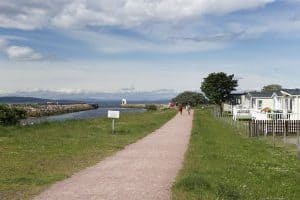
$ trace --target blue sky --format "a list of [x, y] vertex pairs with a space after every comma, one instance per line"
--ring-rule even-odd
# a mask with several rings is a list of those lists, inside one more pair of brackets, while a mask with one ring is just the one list
[[300, 0], [178, 0], [154, 0], [150, 1], [140, 0], [46, 0], [42, 1], [30, 0], [25, 1], [11, 0], [1, 0], [0, 5], [0, 93], [36, 90], [40, 89], [71, 92], [76, 91], [100, 91], [113, 92], [132, 86], [139, 90], [147, 91], [161, 89], [172, 89], [176, 91], [191, 90], [199, 90], [202, 79], [210, 72], [219, 71], [234, 73], [239, 80], [239, 90], [259, 89], [266, 84], [278, 83], [288, 88], [300, 88], [300, 80], [297, 76], [300, 72]]

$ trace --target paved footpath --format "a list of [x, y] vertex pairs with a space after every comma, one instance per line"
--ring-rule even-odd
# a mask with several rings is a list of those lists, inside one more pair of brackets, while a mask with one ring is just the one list
[[184, 154], [187, 148], [192, 128], [193, 113], [189, 116], [185, 111], [182, 116], [178, 114], [161, 128], [135, 143], [128, 146], [114, 155], [103, 160], [96, 165], [85, 169], [75, 174], [71, 177], [55, 184], [35, 198], [37, 200], [72, 200], [76, 199], [85, 200], [164, 200], [170, 199], [171, 194], [170, 189], [182, 164], [184, 158]]

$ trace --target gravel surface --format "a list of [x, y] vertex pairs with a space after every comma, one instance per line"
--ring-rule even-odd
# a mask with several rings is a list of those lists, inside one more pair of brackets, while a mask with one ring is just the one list
[[182, 166], [184, 155], [188, 145], [192, 127], [193, 113], [189, 116], [185, 111], [182, 116], [178, 114], [161, 128], [135, 143], [128, 146], [114, 155], [103, 160], [96, 165], [83, 170], [75, 174], [71, 177], [55, 184], [35, 198], [37, 200], [70, 200], [74, 199], [87, 200], [93, 199], [118, 200], [166, 200], [171, 198], [170, 188], [175, 179], [178, 172]]

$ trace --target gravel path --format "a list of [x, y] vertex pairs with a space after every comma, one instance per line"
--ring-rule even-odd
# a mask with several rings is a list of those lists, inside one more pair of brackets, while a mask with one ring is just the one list
[[184, 154], [187, 148], [192, 128], [193, 112], [190, 117], [185, 111], [182, 116], [178, 114], [161, 128], [135, 143], [128, 146], [114, 155], [105, 159], [94, 166], [83, 170], [75, 174], [71, 177], [55, 184], [35, 198], [37, 200], [73, 200], [71, 199], [90, 200], [102, 199], [109, 200], [165, 200], [170, 199], [170, 188], [176, 176], [182, 165]]

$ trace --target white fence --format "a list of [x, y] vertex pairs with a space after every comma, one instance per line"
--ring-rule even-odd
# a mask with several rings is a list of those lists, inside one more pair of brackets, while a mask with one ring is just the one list
[[250, 109], [246, 109], [242, 108], [242, 109], [234, 107], [233, 108], [233, 118], [234, 120], [243, 119], [252, 119], [252, 114]]
[[264, 120], [300, 120], [300, 113], [275, 113], [261, 112], [263, 111], [253, 109], [241, 108], [234, 107], [233, 110], [233, 120], [245, 119]]

